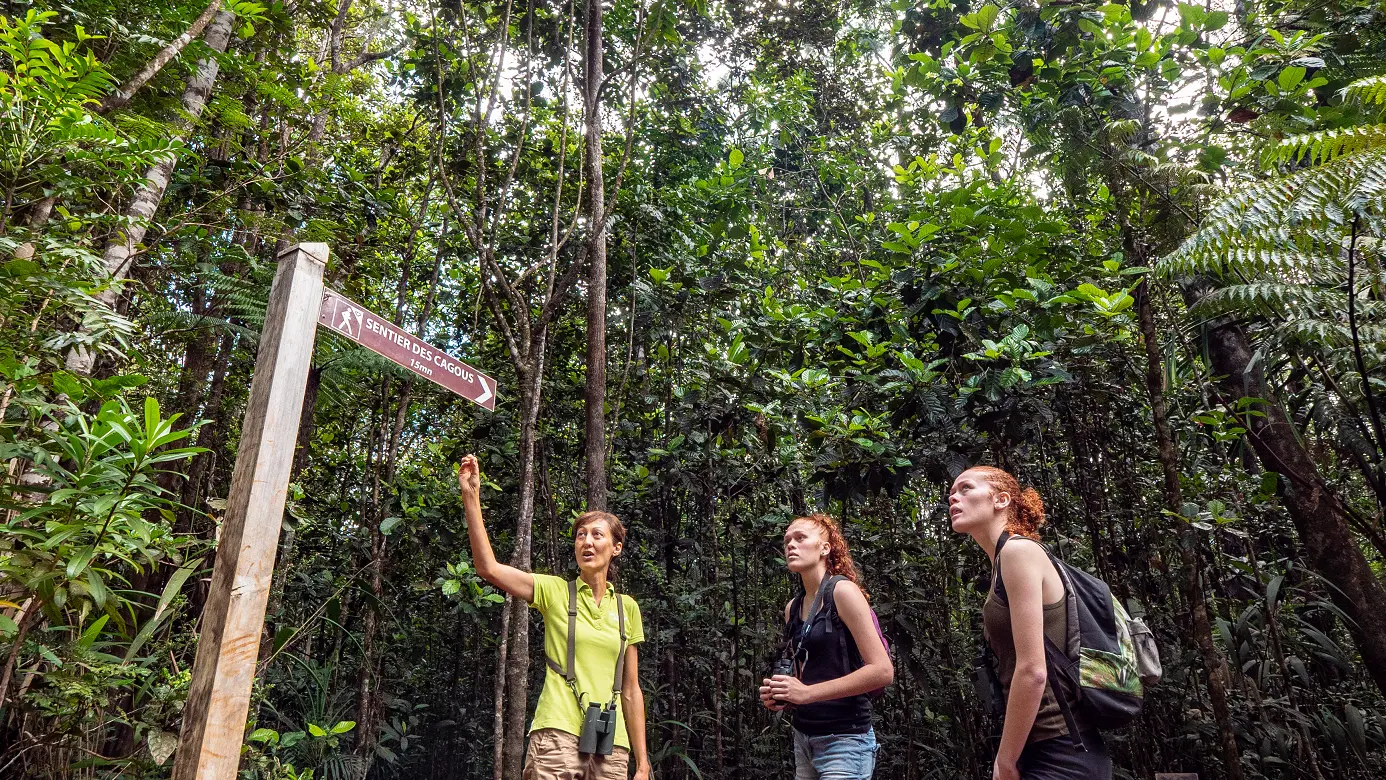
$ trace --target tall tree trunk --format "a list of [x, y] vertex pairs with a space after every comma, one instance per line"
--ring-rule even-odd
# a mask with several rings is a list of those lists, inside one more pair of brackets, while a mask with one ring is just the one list
[[102, 100], [96, 112], [105, 113], [125, 106], [142, 87], [162, 70], [165, 65], [180, 53], [187, 44], [198, 38], [212, 21], [222, 4], [222, 0], [212, 0], [187, 30], [168, 44], [147, 63], [145, 67], [128, 79]]
[[607, 507], [605, 412], [607, 374], [606, 335], [607, 293], [607, 248], [605, 196], [602, 144], [601, 86], [603, 79], [603, 0], [586, 0], [586, 46], [584, 84], [584, 123], [585, 127], [588, 228], [586, 251], [588, 263], [588, 290], [586, 363], [587, 369], [585, 396], [586, 426], [585, 461], [586, 465], [587, 509], [604, 511]]
[[[1228, 700], [1230, 675], [1226, 662], [1214, 643], [1198, 553], [1199, 537], [1190, 522], [1181, 522], [1178, 547], [1185, 572], [1184, 589], [1186, 599], [1190, 606], [1193, 634], [1207, 674], [1209, 696], [1220, 735], [1219, 741], [1224, 769], [1229, 780], [1243, 780], [1240, 753], [1232, 723]], [[1146, 360], [1146, 388], [1150, 401], [1163, 477], [1163, 495], [1166, 508], [1177, 516], [1182, 516], [1182, 491], [1179, 476], [1178, 452], [1172, 429], [1169, 423], [1164, 384], [1164, 363], [1158, 337], [1147, 277], [1138, 286], [1136, 297], [1140, 327], [1143, 336]]]
[[[117, 293], [116, 283], [128, 276], [134, 250], [141, 242], [169, 184], [178, 160], [177, 154], [169, 154], [164, 160], [151, 167], [125, 213], [126, 227], [109, 242], [102, 257], [112, 283], [96, 295], [97, 299], [108, 306], [114, 306]], [[200, 61], [183, 94], [182, 108], [186, 118], [180, 124], [185, 134], [199, 118], [211, 94], [219, 72], [219, 63], [215, 56], [210, 56]], [[235, 14], [221, 9], [206, 32], [205, 42], [215, 53], [224, 53], [227, 47]], [[76, 375], [89, 376], [94, 366], [96, 353], [79, 344], [68, 353], [66, 369]]]
[[[1329, 583], [1331, 599], [1351, 619], [1347, 626], [1353, 636], [1366, 669], [1381, 690], [1386, 694], [1386, 613], [1380, 606], [1386, 603], [1386, 589], [1377, 578], [1350, 529], [1348, 509], [1324, 481], [1311, 454], [1305, 448], [1291, 421], [1265, 382], [1262, 370], [1252, 362], [1253, 350], [1244, 331], [1234, 322], [1219, 320], [1207, 326], [1206, 341], [1213, 372], [1223, 378], [1219, 385], [1232, 402], [1248, 398], [1265, 399], [1255, 405], [1256, 414], [1243, 417], [1250, 441], [1265, 468], [1278, 474], [1282, 499], [1295, 524], [1310, 566]], [[1187, 303], [1194, 304], [1204, 292], [1197, 280], [1184, 288]]]

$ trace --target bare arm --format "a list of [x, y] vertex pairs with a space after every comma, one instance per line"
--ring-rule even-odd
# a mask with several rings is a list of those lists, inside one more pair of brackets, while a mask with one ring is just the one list
[[478, 463], [474, 455], [467, 455], [460, 461], [458, 474], [459, 486], [463, 497], [468, 533], [474, 564], [479, 576], [514, 597], [532, 604], [535, 588], [532, 573], [499, 562], [494, 553], [483, 520], [479, 494], [480, 484]]
[[644, 699], [638, 676], [638, 655], [637, 646], [631, 645], [626, 650], [626, 656], [621, 693], [623, 714], [635, 764], [636, 780], [649, 777], [651, 771], [648, 757], [646, 733], [646, 716]]
[[1052, 566], [1040, 545], [1029, 543], [1011, 543], [1002, 548], [1006, 592], [1016, 652], [1016, 665], [1010, 688], [1006, 709], [1002, 736], [997, 755], [997, 763], [1013, 767], [1024, 748], [1041, 704], [1047, 681], [1047, 672], [1044, 641], [1043, 585], [1046, 569]]
[[854, 638], [863, 666], [846, 675], [807, 686], [809, 698], [807, 703], [856, 696], [890, 684], [894, 677], [893, 663], [877, 633], [865, 595], [855, 583], [842, 580], [835, 587], [833, 596], [839, 616]]

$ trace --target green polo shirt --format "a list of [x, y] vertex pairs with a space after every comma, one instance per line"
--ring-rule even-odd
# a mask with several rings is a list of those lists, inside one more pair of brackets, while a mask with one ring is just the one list
[[[579, 579], [575, 664], [578, 691], [584, 694], [582, 709], [562, 676], [546, 665], [545, 679], [530, 730], [553, 728], [580, 736], [584, 710], [588, 702], [607, 703], [611, 698], [620, 639], [614, 587], [609, 584], [599, 607], [594, 601], [591, 588]], [[530, 605], [543, 615], [545, 630], [545, 654], [563, 667], [567, 651], [568, 581], [556, 576], [535, 573], [534, 578], [534, 598]], [[634, 598], [622, 593], [628, 647], [644, 641], [640, 610]], [[630, 745], [619, 699], [614, 744], [629, 749]]]

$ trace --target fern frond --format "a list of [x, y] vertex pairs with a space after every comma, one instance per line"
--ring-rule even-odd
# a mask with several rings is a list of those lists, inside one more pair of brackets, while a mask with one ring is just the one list
[[[1334, 320], [1312, 319], [1288, 321], [1276, 328], [1276, 335], [1284, 342], [1297, 345], [1339, 349], [1350, 347], [1352, 343], [1352, 332], [1346, 323]], [[1386, 344], [1386, 327], [1371, 325], [1360, 325], [1358, 329], [1358, 338], [1360, 343], [1381, 345]]]
[[1344, 100], [1353, 100], [1364, 103], [1371, 103], [1379, 105], [1386, 105], [1386, 75], [1379, 75], [1358, 80], [1348, 85], [1343, 91]]
[[1234, 284], [1219, 288], [1205, 295], [1193, 308], [1193, 312], [1198, 316], [1207, 318], [1229, 313], [1253, 313], [1264, 316], [1276, 315], [1297, 320], [1313, 318], [1323, 304], [1319, 291], [1303, 285], [1268, 282], [1255, 282], [1247, 284]]
[[1123, 119], [1110, 121], [1105, 126], [1106, 133], [1111, 141], [1118, 144], [1126, 144], [1142, 128], [1138, 120]]
[[1386, 213], [1386, 149], [1363, 153], [1361, 174], [1346, 197], [1345, 206], [1355, 213], [1373, 212], [1379, 215]]
[[1290, 136], [1267, 150], [1264, 162], [1267, 167], [1307, 160], [1311, 163], [1321, 163], [1366, 150], [1386, 148], [1386, 124], [1375, 124], [1349, 127]]

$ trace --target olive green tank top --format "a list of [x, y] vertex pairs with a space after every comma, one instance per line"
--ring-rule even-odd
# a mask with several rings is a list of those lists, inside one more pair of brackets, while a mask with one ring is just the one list
[[[983, 606], [983, 629], [984, 637], [997, 659], [997, 673], [1004, 692], [1008, 698], [1017, 660], [1009, 607], [1001, 601], [994, 581]], [[1046, 684], [1044, 695], [1026, 743], [1031, 743], [1069, 734], [1063, 715], [1053, 694], [1050, 682]], [[1059, 647], [1065, 646], [1067, 633], [1065, 601], [1062, 597], [1059, 601], [1044, 606], [1044, 634]], [[999, 583], [999, 570], [995, 578]]]

